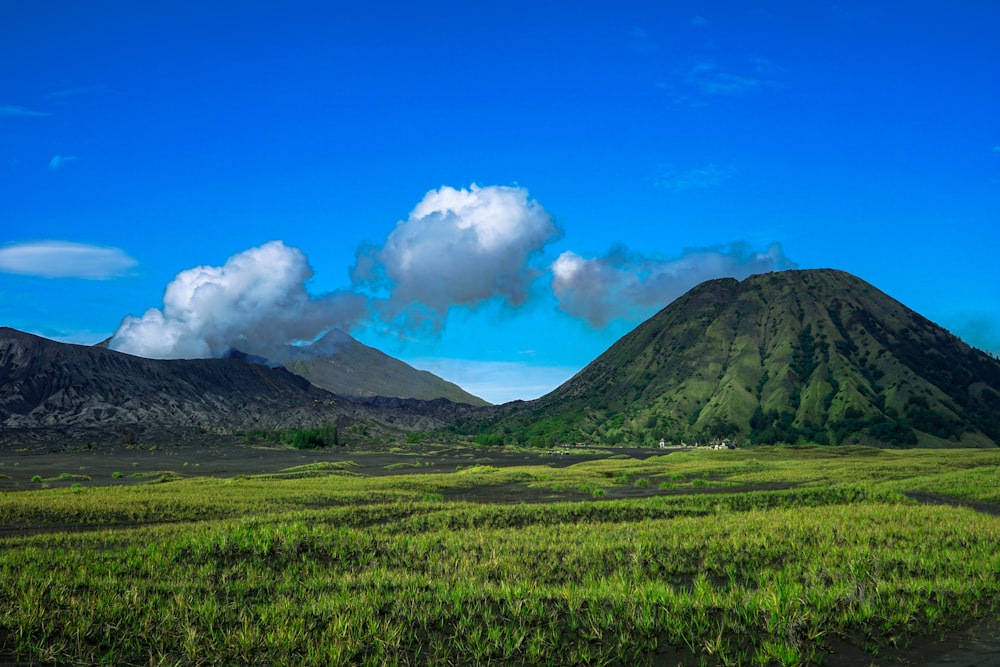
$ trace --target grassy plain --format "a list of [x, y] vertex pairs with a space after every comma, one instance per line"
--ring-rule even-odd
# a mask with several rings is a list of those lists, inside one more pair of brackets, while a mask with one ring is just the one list
[[451, 456], [465, 461], [444, 472], [433, 446], [381, 458], [377, 475], [361, 450], [255, 475], [204, 477], [173, 473], [120, 484], [122, 477], [74, 481], [72, 486], [0, 492], [0, 659], [68, 664], [343, 664], [832, 665], [922, 663], [946, 633], [995, 619], [1000, 608], [1000, 453], [995, 450], [879, 450], [856, 447], [808, 447], [682, 452], [639, 459], [611, 451], [543, 458], [477, 449]]

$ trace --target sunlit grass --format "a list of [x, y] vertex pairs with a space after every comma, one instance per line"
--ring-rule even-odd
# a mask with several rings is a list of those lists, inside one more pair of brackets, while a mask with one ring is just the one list
[[[471, 466], [452, 473], [366, 477], [354, 474], [352, 464], [314, 464], [267, 476], [224, 479], [187, 478], [162, 483], [0, 493], [0, 519], [8, 530], [0, 545], [0, 638], [23, 659], [73, 664], [662, 664], [801, 664], [819, 661], [834, 641], [848, 640], [870, 651], [1000, 612], [1000, 519], [970, 509], [916, 504], [903, 493], [919, 491], [995, 503], [999, 456], [990, 452], [883, 452], [854, 448], [824, 456], [809, 448], [672, 454], [643, 461], [617, 458], [559, 468]], [[587, 492], [579, 501], [520, 504], [449, 500], [500, 485]], [[615, 499], [615, 491], [640, 489], [646, 497]]]

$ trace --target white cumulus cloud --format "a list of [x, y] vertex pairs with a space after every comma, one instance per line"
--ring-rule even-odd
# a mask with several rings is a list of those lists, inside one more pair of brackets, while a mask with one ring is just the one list
[[382, 246], [366, 245], [359, 249], [352, 275], [356, 285], [375, 293], [388, 294], [378, 299], [379, 310], [386, 320], [401, 318], [405, 325], [438, 327], [449, 309], [455, 305], [472, 306], [494, 298], [514, 307], [525, 301], [531, 282], [540, 274], [528, 261], [561, 234], [552, 216], [521, 187], [471, 185], [467, 190], [445, 186], [427, 193], [404, 221], [399, 221]]
[[139, 263], [120, 249], [56, 240], [41, 241], [13, 244], [0, 248], [0, 272], [51, 278], [80, 278], [92, 280], [105, 280], [126, 274]]
[[738, 243], [722, 248], [693, 249], [676, 258], [664, 259], [647, 257], [622, 247], [615, 248], [604, 257], [586, 258], [569, 251], [562, 253], [551, 266], [553, 292], [560, 303], [560, 310], [586, 321], [600, 328], [617, 318], [634, 319], [647, 316], [653, 311], [663, 307], [696, 285], [707, 280], [723, 277], [745, 278], [749, 275], [794, 267], [793, 263], [785, 257], [780, 245], [775, 244], [763, 252], [752, 251], [745, 243]]
[[165, 290], [162, 309], [151, 308], [142, 317], [126, 316], [110, 343], [110, 348], [140, 356], [155, 358], [201, 358], [224, 356], [232, 347], [253, 354], [271, 346], [311, 340], [335, 327], [348, 328], [365, 310], [364, 298], [353, 293], [337, 292], [318, 297], [310, 295], [304, 284], [314, 275], [306, 257], [299, 249], [286, 246], [279, 240], [235, 254], [222, 266], [200, 266], [180, 272]]

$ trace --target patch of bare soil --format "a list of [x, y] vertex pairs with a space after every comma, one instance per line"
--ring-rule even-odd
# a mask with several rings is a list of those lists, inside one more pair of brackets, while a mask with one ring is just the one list
[[302, 450], [272, 446], [254, 446], [219, 437], [193, 443], [161, 445], [123, 444], [93, 446], [56, 444], [0, 447], [0, 491], [25, 490], [52, 487], [135, 484], [157, 479], [164, 473], [187, 477], [199, 476], [224, 478], [277, 472], [295, 466], [321, 462], [354, 462], [353, 472], [369, 476], [454, 472], [459, 466], [488, 465], [499, 467], [538, 465], [557, 467], [623, 454], [636, 459], [644, 459], [664, 452], [647, 448], [583, 451], [566, 455], [499, 448], [434, 445], [416, 445], [349, 447]]
[[904, 495], [909, 498], [923, 504], [945, 505], [953, 507], [966, 507], [976, 511], [996, 516], [1000, 516], [1000, 505], [993, 503], [969, 501], [951, 496], [944, 495], [925, 492], [905, 492]]
[[853, 667], [857, 665], [884, 667], [1000, 667], [1000, 619], [986, 618], [969, 624], [964, 627], [936, 634], [910, 637], [902, 648], [881, 648], [876, 655], [865, 651], [857, 645], [861, 642], [841, 640], [834, 643], [827, 658], [822, 664], [829, 667]]

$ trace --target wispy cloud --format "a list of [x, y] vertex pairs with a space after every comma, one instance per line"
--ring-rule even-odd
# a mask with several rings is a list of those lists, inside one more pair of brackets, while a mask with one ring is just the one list
[[46, 117], [52, 115], [48, 112], [36, 111], [23, 106], [13, 105], [0, 105], [0, 117], [18, 118]]
[[562, 253], [552, 265], [552, 289], [563, 312], [585, 320], [595, 327], [602, 327], [616, 319], [640, 319], [663, 307], [696, 285], [707, 280], [724, 277], [744, 278], [750, 275], [795, 267], [794, 263], [785, 256], [780, 244], [774, 244], [765, 251], [754, 251], [745, 243], [734, 243], [724, 247], [690, 249], [679, 257], [666, 259], [646, 256], [621, 246], [614, 248], [604, 257], [585, 258], [569, 251]]
[[632, 49], [640, 53], [652, 53], [658, 50], [658, 46], [650, 34], [644, 29], [638, 26], [633, 26], [629, 34], [629, 43]]
[[80, 159], [75, 156], [67, 156], [55, 155], [50, 161], [48, 165], [49, 169], [54, 170], [58, 170], [70, 162], [76, 161]]
[[658, 174], [651, 179], [655, 187], [672, 192], [679, 192], [710, 189], [719, 185], [733, 175], [734, 171], [732, 167], [709, 164], [704, 166], [685, 170], [681, 170], [661, 165]]
[[723, 69], [711, 60], [697, 63], [681, 73], [682, 80], [688, 86], [703, 94], [713, 96], [740, 96], [756, 92], [766, 87], [774, 85], [772, 81], [754, 72], [737, 73]]
[[97, 86], [85, 86], [62, 89], [48, 93], [45, 97], [49, 99], [54, 99], [56, 100], [85, 95], [111, 92], [111, 89], [106, 86], [101, 85]]
[[675, 102], [696, 106], [702, 106], [711, 98], [734, 97], [744, 97], [781, 87], [780, 77], [781, 69], [768, 59], [757, 57], [746, 60], [739, 65], [723, 65], [710, 58], [702, 58], [675, 68], [669, 80], [658, 83], [658, 87], [671, 94]]
[[63, 241], [49, 240], [8, 245], [0, 249], [0, 272], [48, 278], [78, 278], [90, 280], [105, 280], [125, 275], [139, 263], [121, 249]]

